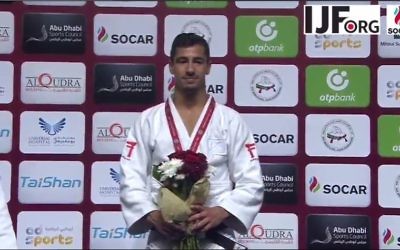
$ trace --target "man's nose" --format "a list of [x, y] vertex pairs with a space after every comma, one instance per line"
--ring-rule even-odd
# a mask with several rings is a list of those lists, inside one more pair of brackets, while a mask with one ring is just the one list
[[194, 68], [192, 63], [188, 63], [186, 70], [188, 74], [193, 74], [194, 72]]

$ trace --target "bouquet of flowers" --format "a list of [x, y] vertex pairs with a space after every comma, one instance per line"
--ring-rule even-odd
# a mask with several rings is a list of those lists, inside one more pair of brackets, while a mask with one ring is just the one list
[[199, 241], [195, 233], [193, 233], [187, 220], [191, 212], [190, 206], [193, 204], [203, 204], [206, 200], [209, 192], [210, 184], [208, 179], [211, 168], [208, 164], [206, 156], [201, 153], [196, 153], [190, 150], [171, 153], [168, 157], [170, 159], [153, 167], [153, 176], [161, 185], [158, 202], [163, 218], [168, 222], [184, 225], [186, 229], [186, 235], [179, 243], [179, 249], [199, 249]]

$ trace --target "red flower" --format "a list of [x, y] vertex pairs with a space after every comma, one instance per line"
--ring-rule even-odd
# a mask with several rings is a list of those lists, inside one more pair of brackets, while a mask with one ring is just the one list
[[190, 150], [185, 150], [187, 151], [181, 151], [175, 152], [169, 155], [169, 159], [176, 158], [176, 159], [180, 159], [185, 163], [182, 167], [178, 172], [179, 174], [183, 174], [187, 177], [192, 181], [195, 182], [202, 178], [205, 174], [208, 167], [208, 164], [207, 159], [205, 155], [201, 153], [197, 153]]

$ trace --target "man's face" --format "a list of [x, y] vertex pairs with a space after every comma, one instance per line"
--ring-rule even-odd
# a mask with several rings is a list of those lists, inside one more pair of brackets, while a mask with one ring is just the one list
[[209, 60], [207, 59], [204, 48], [200, 45], [193, 45], [195, 46], [181, 48], [177, 48], [175, 56], [169, 64], [170, 73], [174, 75], [176, 80], [175, 84], [175, 90], [184, 90], [182, 91], [199, 89], [205, 87], [205, 77], [209, 73], [211, 65]]

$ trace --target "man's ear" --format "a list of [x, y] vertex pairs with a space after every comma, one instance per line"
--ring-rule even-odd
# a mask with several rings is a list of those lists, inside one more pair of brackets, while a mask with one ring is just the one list
[[208, 63], [207, 70], [207, 76], [210, 72], [212, 63], [211, 59], [208, 59], [207, 65]]
[[173, 66], [174, 66], [173, 62], [171, 61], [169, 61], [169, 65], [168, 63], [170, 73], [173, 74], [174, 74]]

